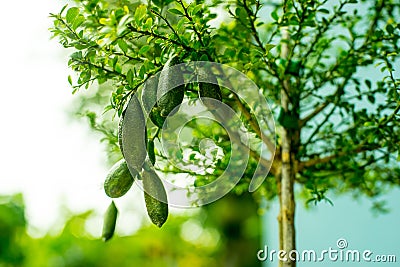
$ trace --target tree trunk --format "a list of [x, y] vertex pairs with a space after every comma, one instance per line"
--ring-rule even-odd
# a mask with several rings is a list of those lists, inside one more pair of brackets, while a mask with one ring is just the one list
[[[280, 248], [286, 252], [283, 258], [288, 259], [285, 261], [281, 261], [279, 266], [286, 267], [295, 267], [297, 263], [289, 258], [289, 254], [291, 251], [296, 249], [295, 242], [295, 227], [294, 223], [295, 209], [294, 186], [295, 168], [294, 170], [295, 158], [295, 143], [296, 129], [290, 128], [283, 126], [281, 136], [281, 157], [282, 167], [281, 171], [279, 196], [280, 204], [280, 213], [278, 218], [280, 233]], [[290, 103], [291, 90], [288, 79], [285, 79], [282, 84], [281, 97], [281, 105], [284, 112], [287, 115], [293, 116], [296, 112], [296, 106], [294, 103]], [[289, 51], [288, 42], [282, 42], [281, 49], [281, 59], [287, 59]], [[289, 35], [287, 29], [283, 27], [282, 32], [282, 40], [289, 40]]]

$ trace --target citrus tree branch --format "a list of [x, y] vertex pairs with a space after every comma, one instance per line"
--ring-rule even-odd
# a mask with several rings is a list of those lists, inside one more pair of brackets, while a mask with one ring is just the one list
[[179, 35], [169, 22], [166, 18], [159, 13], [153, 9], [151, 9], [152, 14], [153, 13], [164, 21], [168, 27], [178, 39], [180, 44], [184, 44], [183, 43]]
[[162, 39], [160, 40], [168, 41], [178, 46], [179, 46], [188, 51], [194, 51], [194, 49], [188, 46], [183, 43], [176, 40], [171, 39], [167, 37], [156, 33], [152, 31], [148, 31], [140, 30], [134, 27], [133, 25], [129, 24], [128, 23], [127, 27], [130, 31], [141, 34], [145, 36], [151, 36], [157, 39]]
[[253, 12], [248, 5], [247, 0], [243, 0], [243, 6], [248, 16], [250, 23], [250, 28], [253, 36], [260, 49], [261, 49], [265, 54], [266, 50], [263, 44], [260, 39], [259, 35], [255, 26], [255, 21], [257, 17], [257, 13], [259, 9], [260, 5], [259, 1], [256, 1], [256, 11], [254, 14]]
[[192, 28], [195, 33], [196, 34], [199, 41], [202, 47], [205, 47], [201, 33], [199, 32], [195, 26], [195, 24], [192, 17], [189, 14], [187, 8], [184, 4], [182, 0], [177, 0], [177, 1], [181, 6], [184, 11], [184, 13], [185, 17], [189, 20], [192, 26]]
[[303, 162], [300, 162], [298, 166], [298, 171], [302, 171], [306, 168], [314, 166], [318, 164], [322, 164], [327, 163], [333, 160], [338, 159], [342, 157], [356, 154], [367, 151], [371, 151], [376, 150], [381, 148], [381, 146], [377, 145], [366, 145], [362, 143], [352, 150], [350, 151], [342, 151], [332, 155], [320, 158], [311, 159], [307, 161]]
[[[311, 159], [307, 161], [299, 163], [299, 171], [303, 170], [302, 169], [320, 164], [327, 163], [335, 159], [337, 159], [345, 156], [357, 154], [361, 152], [367, 151], [371, 151], [383, 148], [383, 146], [375, 144], [373, 145], [366, 145], [366, 141], [361, 142], [357, 147], [350, 151], [342, 151], [333, 155], [327, 156], [327, 157]], [[376, 132], [377, 131], [381, 128], [385, 126], [393, 120], [400, 111], [400, 103], [399, 103], [390, 116], [389, 116], [384, 120], [380, 121], [375, 127]]]

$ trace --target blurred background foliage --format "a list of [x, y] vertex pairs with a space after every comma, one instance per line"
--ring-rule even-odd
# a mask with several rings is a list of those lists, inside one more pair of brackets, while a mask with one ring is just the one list
[[[115, 236], [110, 242], [104, 243], [96, 236], [92, 236], [88, 230], [87, 221], [94, 217], [94, 211], [89, 211], [78, 214], [70, 214], [65, 221], [64, 225], [58, 233], [47, 233], [40, 237], [32, 237], [27, 230], [29, 223], [26, 219], [23, 197], [21, 194], [0, 197], [0, 267], [86, 267], [133, 266], [152, 267], [156, 266], [175, 267], [185, 266], [200, 267], [227, 266], [254, 267], [261, 265], [255, 256], [260, 244], [260, 220], [257, 214], [258, 208], [248, 195], [239, 197], [232, 194], [225, 197], [221, 200], [200, 209], [193, 214], [175, 214], [171, 220], [160, 230], [152, 225], [145, 225], [134, 234], [130, 236]], [[96, 227], [101, 227], [100, 222]]]
[[[96, 220], [96, 225], [89, 222], [104, 215], [91, 210], [76, 214], [67, 209], [63, 213], [65, 218], [60, 218], [59, 223], [40, 236], [32, 235], [29, 230], [29, 222], [25, 213], [23, 195], [0, 196], [0, 267], [107, 267], [111, 266], [172, 267], [190, 266], [195, 267], [218, 267], [222, 266], [243, 267], [257, 267], [262, 265], [255, 256], [261, 245], [261, 229], [260, 202], [248, 193], [243, 186], [238, 186], [234, 191], [218, 201], [190, 212], [172, 212], [171, 217], [161, 230], [150, 224], [144, 224], [134, 235], [125, 236], [117, 234], [107, 243], [102, 242], [100, 236], [93, 236], [93, 232], [100, 232], [102, 225], [102, 220]], [[104, 113], [104, 107], [109, 101], [114, 86], [107, 82], [82, 92], [78, 92], [68, 110], [70, 119], [89, 126], [90, 135], [103, 142], [105, 151], [103, 155], [105, 165], [111, 166], [122, 157], [118, 144], [117, 132], [118, 118], [110, 112]], [[140, 213], [137, 220], [141, 220]], [[93, 226], [97, 229], [88, 229]]]

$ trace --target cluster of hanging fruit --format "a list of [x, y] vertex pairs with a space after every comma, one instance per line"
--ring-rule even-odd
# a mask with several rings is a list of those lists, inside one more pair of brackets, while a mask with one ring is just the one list
[[[146, 82], [142, 91], [141, 104], [136, 95], [132, 96], [127, 107], [121, 117], [118, 129], [118, 139], [123, 158], [111, 168], [104, 183], [105, 193], [111, 198], [118, 198], [126, 194], [131, 187], [135, 179], [141, 179], [143, 183], [144, 196], [147, 212], [153, 224], [160, 227], [164, 224], [168, 216], [168, 207], [167, 194], [161, 180], [155, 171], [154, 166], [156, 160], [154, 148], [154, 139], [148, 139], [145, 118], [145, 112], [157, 128], [162, 128], [167, 117], [173, 115], [178, 109], [184, 98], [185, 88], [183, 73], [175, 66], [181, 63], [178, 56], [174, 55], [165, 64], [159, 76], [152, 76]], [[198, 82], [199, 96], [205, 106], [211, 109], [216, 109], [216, 102], [207, 100], [211, 98], [218, 101], [222, 100], [221, 91], [216, 78], [210, 71], [200, 69], [198, 75], [202, 81], [206, 80], [211, 82]], [[114, 233], [118, 211], [113, 200], [105, 213], [102, 236], [104, 241], [110, 240]]]

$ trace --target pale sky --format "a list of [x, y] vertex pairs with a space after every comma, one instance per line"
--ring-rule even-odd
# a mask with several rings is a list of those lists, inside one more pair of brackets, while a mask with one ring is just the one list
[[[0, 194], [10, 194], [23, 191], [27, 208], [27, 216], [33, 227], [32, 233], [37, 226], [41, 231], [46, 231], [55, 223], [60, 221], [60, 206], [64, 204], [74, 211], [83, 211], [93, 207], [100, 213], [105, 210], [110, 201], [104, 193], [102, 186], [107, 170], [105, 163], [105, 152], [98, 139], [93, 137], [84, 123], [71, 121], [68, 117], [66, 111], [74, 98], [71, 88], [67, 81], [67, 76], [72, 72], [67, 68], [68, 53], [55, 39], [49, 40], [51, 35], [48, 29], [51, 25], [50, 12], [59, 12], [64, 2], [47, 0], [37, 1], [26, 1], [2, 1], [2, 17], [0, 15], [2, 63], [0, 67], [1, 87], [1, 100], [2, 127], [0, 133], [0, 145], [1, 149], [0, 162], [1, 169], [0, 182]], [[131, 200], [138, 192], [125, 196], [120, 205], [127, 206], [128, 202], [135, 202], [129, 209], [135, 209], [141, 201]], [[129, 229], [137, 227], [133, 221]]]

